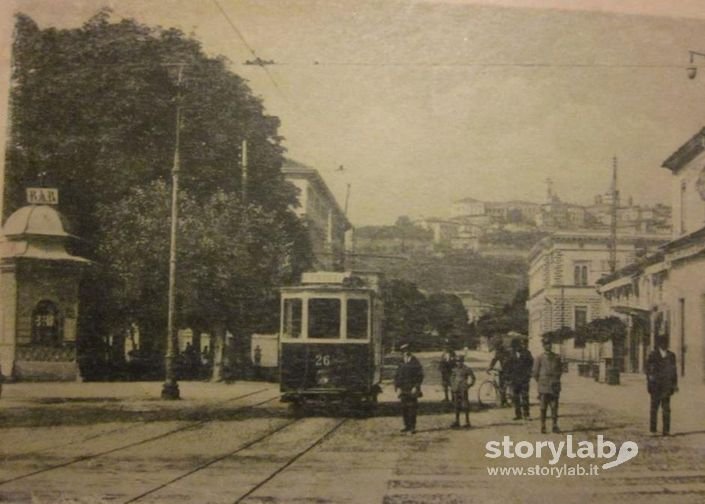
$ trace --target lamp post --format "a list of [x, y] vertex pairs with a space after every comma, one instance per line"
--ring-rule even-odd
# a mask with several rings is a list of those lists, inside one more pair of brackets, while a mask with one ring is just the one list
[[180, 398], [179, 387], [176, 378], [174, 365], [177, 345], [174, 320], [175, 314], [175, 285], [178, 205], [178, 179], [180, 167], [180, 140], [182, 99], [181, 92], [184, 64], [178, 64], [177, 83], [175, 148], [171, 174], [172, 178], [171, 211], [170, 247], [169, 264], [168, 301], [167, 336], [167, 347], [165, 359], [165, 380], [161, 394], [162, 399], [176, 400]]
[[697, 67], [694, 63], [695, 57], [705, 57], [705, 53], [700, 52], [691, 50], [689, 50], [689, 56], [690, 66], [686, 68], [688, 78], [693, 79], [697, 76]]

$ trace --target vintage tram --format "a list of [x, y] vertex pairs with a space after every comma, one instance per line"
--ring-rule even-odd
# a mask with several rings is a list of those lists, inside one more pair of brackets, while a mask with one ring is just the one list
[[301, 412], [306, 405], [325, 403], [341, 403], [360, 408], [360, 412], [375, 407], [380, 389], [382, 354], [381, 332], [383, 312], [383, 304], [380, 294], [380, 275], [368, 273], [313, 272], [303, 274], [301, 285], [281, 288], [281, 320], [279, 350], [281, 401], [292, 403], [295, 410]]

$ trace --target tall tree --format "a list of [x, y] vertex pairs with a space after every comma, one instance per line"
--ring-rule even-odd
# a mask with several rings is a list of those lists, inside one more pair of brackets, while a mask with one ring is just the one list
[[[82, 288], [81, 331], [96, 335], [122, 330], [134, 320], [139, 320], [141, 329], [157, 337], [165, 328], [169, 214], [168, 186], [174, 153], [177, 105], [182, 106], [180, 196], [179, 259], [190, 274], [179, 279], [179, 307], [182, 318], [212, 323], [216, 311], [226, 324], [250, 328], [258, 324], [246, 314], [261, 313], [273, 302], [273, 286], [286, 281], [308, 263], [310, 250], [301, 226], [289, 208], [296, 203], [296, 190], [280, 175], [284, 151], [278, 118], [266, 114], [262, 103], [240, 77], [230, 72], [224, 59], [205, 56], [199, 43], [177, 30], [149, 27], [132, 20], [111, 21], [110, 9], [103, 9], [78, 29], [40, 29], [29, 16], [17, 15], [13, 54], [12, 116], [6, 168], [5, 214], [23, 205], [24, 188], [42, 181], [60, 189], [60, 209], [74, 225], [71, 232], [84, 239], [75, 243], [75, 252], [96, 260], [97, 265]], [[248, 143], [248, 198], [243, 201], [240, 147], [245, 138]], [[183, 82], [178, 87], [173, 65], [183, 65]], [[271, 327], [271, 317], [263, 319]]]
[[396, 350], [401, 343], [412, 343], [417, 347], [424, 347], [426, 338], [426, 330], [428, 325], [427, 310], [427, 300], [425, 295], [419, 291], [415, 284], [407, 281], [394, 279], [386, 282], [383, 289], [385, 315], [384, 320], [385, 347], [390, 350]]
[[439, 335], [440, 339], [439, 346], [446, 341], [454, 348], [462, 348], [467, 346], [468, 324], [468, 320], [467, 313], [459, 297], [453, 294], [441, 293], [434, 293], [429, 296], [428, 303], [429, 322]]

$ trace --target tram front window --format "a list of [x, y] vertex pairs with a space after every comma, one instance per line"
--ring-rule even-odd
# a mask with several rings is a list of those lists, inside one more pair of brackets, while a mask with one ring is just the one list
[[298, 338], [301, 336], [302, 324], [302, 299], [284, 299], [284, 336], [288, 338]]
[[340, 299], [330, 298], [314, 298], [309, 300], [308, 309], [308, 337], [322, 339], [340, 339], [340, 326], [341, 304]]
[[347, 339], [366, 339], [368, 335], [368, 304], [366, 299], [349, 299], [347, 303]]

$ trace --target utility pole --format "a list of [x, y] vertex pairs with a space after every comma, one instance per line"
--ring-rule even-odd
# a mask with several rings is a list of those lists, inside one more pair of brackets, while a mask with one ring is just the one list
[[609, 252], [609, 262], [610, 272], [613, 273], [616, 271], [617, 261], [617, 229], [618, 207], [619, 193], [617, 187], [617, 158], [616, 155], [613, 159], [613, 165], [611, 189], [611, 212], [610, 229]]
[[349, 182], [346, 187], [346, 193], [344, 207], [344, 214], [347, 219], [348, 210], [348, 206], [351, 188], [351, 184]]
[[168, 299], [167, 348], [165, 362], [165, 380], [161, 394], [162, 399], [176, 400], [180, 398], [179, 388], [175, 374], [175, 366], [176, 348], [178, 344], [174, 321], [175, 315], [175, 290], [177, 231], [178, 209], [178, 180], [180, 168], [180, 134], [182, 118], [182, 103], [181, 87], [183, 76], [184, 64], [179, 64], [177, 78], [176, 115], [175, 149], [172, 170], [171, 223], [170, 240]]
[[248, 173], [248, 163], [247, 140], [242, 140], [241, 155], [242, 185], [241, 192], [242, 190], [242, 198], [243, 204], [247, 204], [247, 195]]

